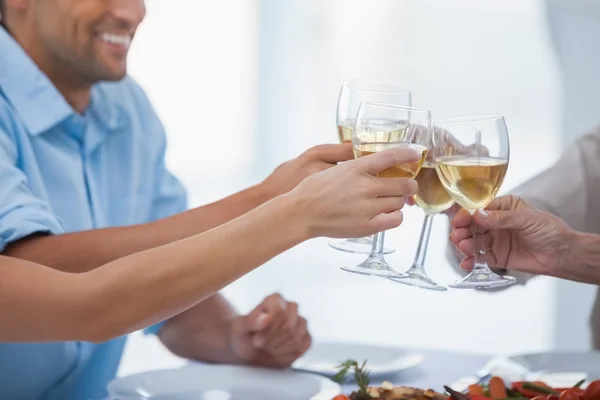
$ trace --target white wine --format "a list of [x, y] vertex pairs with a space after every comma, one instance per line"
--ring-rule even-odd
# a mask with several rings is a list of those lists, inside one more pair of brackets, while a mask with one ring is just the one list
[[400, 164], [384, 170], [379, 173], [378, 177], [394, 178], [397, 177], [413, 179], [419, 172], [427, 155], [427, 147], [422, 145], [417, 144], [396, 142], [397, 143], [386, 143], [363, 143], [354, 147], [354, 154], [355, 158], [358, 158], [366, 156], [382, 151], [393, 148], [409, 147], [422, 154], [420, 159], [418, 162], [406, 164]]
[[446, 190], [440, 180], [437, 172], [433, 163], [428, 160], [424, 164], [419, 173], [415, 179], [419, 184], [419, 190], [415, 198], [416, 204], [425, 212], [429, 214], [435, 214], [445, 211], [453, 205], [454, 200]]
[[338, 125], [338, 135], [340, 143], [352, 143], [353, 131], [353, 125], [352, 121], [346, 121], [342, 124]]
[[508, 166], [508, 160], [499, 158], [489, 157], [465, 156], [445, 156], [436, 159], [436, 169], [443, 185], [457, 203], [467, 210], [472, 211], [485, 208], [495, 196], [502, 184], [506, 174]]
[[[368, 126], [363, 126], [359, 135], [359, 141], [376, 143], [401, 143], [410, 133], [407, 122], [382, 119], [374, 119], [369, 121]], [[341, 143], [351, 143], [353, 140], [355, 121], [351, 120], [346, 120], [338, 124], [338, 138]]]

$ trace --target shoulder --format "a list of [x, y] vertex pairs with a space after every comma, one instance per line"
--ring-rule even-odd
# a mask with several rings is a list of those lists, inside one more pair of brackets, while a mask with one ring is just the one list
[[591, 131], [583, 136], [579, 139], [579, 143], [585, 147], [587, 147], [600, 148], [600, 126], [597, 127], [597, 128]]
[[565, 151], [563, 158], [566, 157], [574, 160], [574, 161], [583, 163], [587, 169], [598, 169], [600, 166], [600, 127], [597, 128], [578, 138], [574, 143], [569, 146], [567, 151]]

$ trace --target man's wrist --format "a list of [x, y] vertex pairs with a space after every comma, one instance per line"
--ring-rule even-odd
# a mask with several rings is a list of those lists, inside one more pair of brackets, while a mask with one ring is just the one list
[[557, 276], [563, 278], [594, 284], [600, 284], [600, 235], [571, 230], [567, 236], [568, 247], [567, 254], [561, 259]]

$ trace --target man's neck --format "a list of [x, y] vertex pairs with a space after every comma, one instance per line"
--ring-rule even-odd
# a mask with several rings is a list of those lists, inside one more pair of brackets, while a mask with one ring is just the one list
[[57, 89], [63, 96], [69, 105], [79, 114], [83, 114], [90, 104], [91, 90], [91, 85], [78, 85], [71, 81], [66, 77], [60, 76], [63, 74], [49, 72], [40, 67]]
[[86, 81], [77, 71], [67, 68], [55, 58], [50, 56], [39, 44], [39, 42], [27, 34], [25, 29], [20, 32], [11, 31], [12, 36], [32, 59], [39, 69], [43, 72], [62, 95], [70, 106], [78, 113], [83, 114], [90, 102], [92, 84]]

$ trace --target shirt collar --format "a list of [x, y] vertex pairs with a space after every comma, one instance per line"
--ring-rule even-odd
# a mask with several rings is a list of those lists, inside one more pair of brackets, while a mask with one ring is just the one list
[[[39, 135], [49, 130], [69, 118], [78, 116], [62, 95], [49, 79], [37, 66], [24, 50], [4, 28], [0, 26], [0, 80], [0, 90], [16, 110], [31, 135]], [[114, 130], [118, 128], [123, 119], [119, 108], [116, 104], [112, 104], [95, 85], [92, 89], [90, 106], [85, 113], [94, 117], [108, 130]]]

